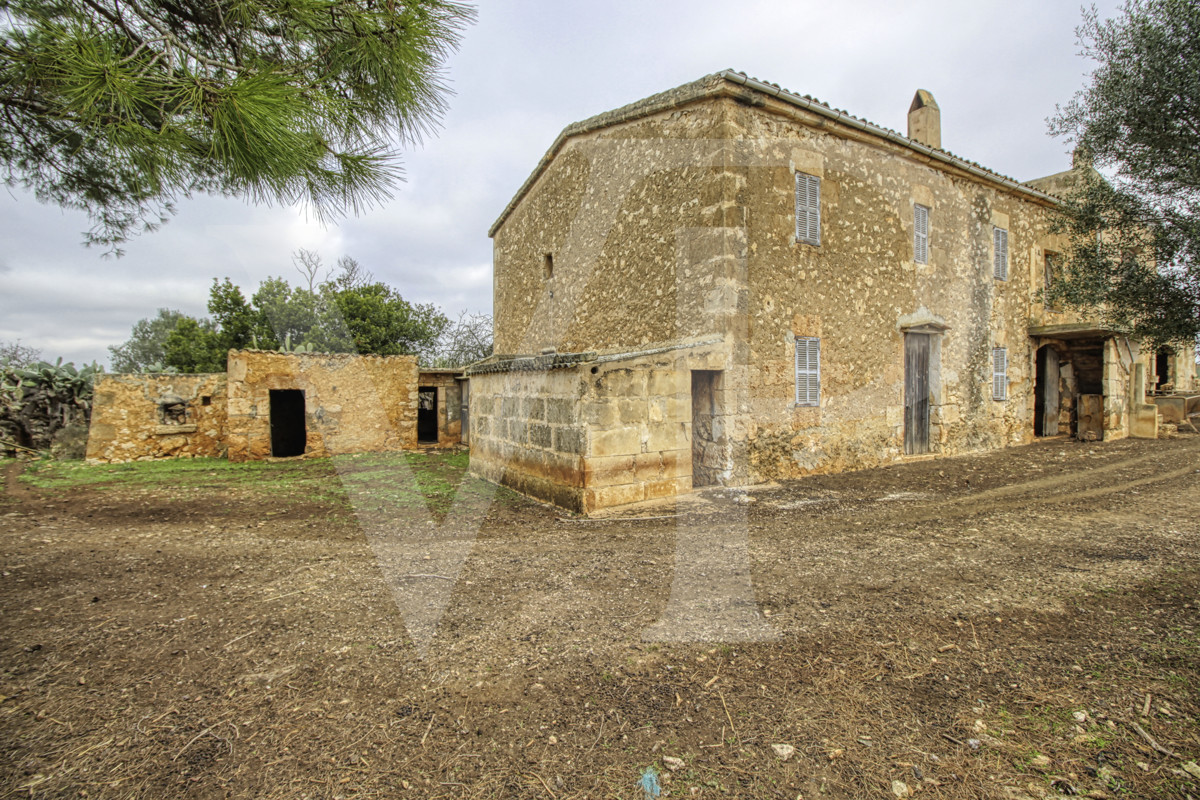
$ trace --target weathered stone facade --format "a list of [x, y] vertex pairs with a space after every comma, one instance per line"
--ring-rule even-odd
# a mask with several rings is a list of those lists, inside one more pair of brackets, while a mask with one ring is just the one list
[[419, 373], [416, 358], [236, 350], [229, 353], [225, 375], [107, 375], [97, 384], [86, 458], [97, 463], [188, 456], [227, 456], [233, 462], [284, 456], [315, 456], [404, 449], [418, 447], [418, 400], [421, 385], [435, 389], [440, 401], [434, 446], [453, 446], [459, 442], [461, 396], [452, 370]]
[[346, 354], [301, 354], [260, 351], [230, 351], [228, 363], [229, 410], [227, 427], [228, 457], [234, 461], [263, 458], [273, 455], [272, 441], [271, 392], [283, 390], [303, 391], [306, 444], [302, 453], [314, 456], [402, 449], [416, 446], [417, 358], [410, 356], [381, 357]]
[[[1066, 244], [1050, 230], [1055, 197], [941, 151], [936, 102], [925, 92], [913, 101], [908, 138], [736, 73], [721, 73], [567, 128], [490, 231], [494, 241], [495, 346], [499, 354], [598, 352], [612, 357], [594, 374], [577, 365], [533, 377], [505, 371], [516, 357], [497, 357], [494, 376], [473, 372], [471, 414], [495, 421], [492, 398], [505, 395], [503, 440], [472, 425], [472, 455], [486, 453], [478, 472], [555, 502], [560, 486], [573, 486], [569, 505], [587, 510], [672, 493], [702, 482], [737, 484], [885, 464], [913, 453], [949, 454], [1023, 443], [1046, 431], [1078, 432], [1085, 402], [1104, 440], [1129, 435], [1132, 365], [1141, 355], [1125, 338], [1045, 306], [1040, 299], [1049, 262]], [[573, 417], [587, 431], [584, 448], [566, 472], [560, 456], [520, 438], [527, 401], [552, 384], [553, 394], [581, 404]], [[800, 396], [799, 337], [819, 353], [810, 372], [818, 396]], [[703, 358], [637, 356], [637, 352], [707, 339]], [[678, 426], [677, 437], [649, 440], [664, 422]], [[635, 477], [658, 457], [656, 482]], [[818, 197], [797, 200], [800, 185]]]
[[226, 383], [225, 374], [174, 375], [158, 374], [102, 375], [94, 388], [93, 406], [86, 453], [86, 459], [97, 464], [198, 456], [213, 457], [225, 455]]

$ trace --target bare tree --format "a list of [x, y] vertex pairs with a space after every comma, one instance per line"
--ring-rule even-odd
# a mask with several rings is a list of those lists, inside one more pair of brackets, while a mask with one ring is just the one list
[[440, 367], [457, 367], [464, 366], [491, 356], [493, 349], [493, 328], [492, 317], [487, 314], [478, 314], [462, 311], [455, 322], [451, 323], [441, 337], [434, 365]]
[[314, 292], [320, 282], [318, 278], [324, 266], [320, 255], [314, 251], [300, 248], [293, 255], [293, 263], [297, 271], [301, 274], [305, 281], [309, 292]]
[[0, 342], [0, 364], [15, 367], [24, 367], [39, 360], [41, 356], [41, 350], [23, 345], [19, 341], [13, 342]]

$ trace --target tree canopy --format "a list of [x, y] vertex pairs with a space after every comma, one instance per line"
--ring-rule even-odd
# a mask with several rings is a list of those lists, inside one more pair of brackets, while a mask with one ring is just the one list
[[1129, 0], [1114, 19], [1102, 20], [1093, 6], [1077, 31], [1085, 55], [1097, 63], [1089, 84], [1050, 120], [1051, 132], [1072, 142], [1084, 166], [1076, 192], [1066, 199], [1063, 227], [1072, 240], [1062, 275], [1047, 292], [1050, 301], [1099, 310], [1110, 324], [1155, 343], [1194, 340], [1200, 332], [1200, 6], [1192, 0]]
[[159, 324], [169, 312], [161, 309], [158, 320], [143, 320], [134, 326], [132, 340], [112, 350], [114, 370], [131, 365], [145, 369], [153, 362], [116, 359], [132, 353], [162, 353], [161, 365], [184, 372], [224, 372], [227, 350], [248, 348], [306, 352], [342, 352], [383, 355], [415, 355], [425, 363], [432, 363], [440, 351], [442, 338], [453, 326], [435, 305], [408, 303], [395, 289], [377, 281], [350, 258], [340, 260], [336, 276], [319, 282], [308, 280], [313, 289], [293, 286], [280, 276], [263, 280], [250, 299], [228, 278], [213, 281], [208, 302], [209, 319], [198, 319], [180, 314], [164, 335]]
[[0, 158], [7, 169], [6, 182], [30, 188], [40, 200], [88, 212], [94, 224], [86, 240], [111, 246], [166, 219], [176, 199], [196, 191], [245, 196], [254, 201], [301, 202], [321, 216], [341, 213], [385, 199], [401, 176], [395, 149], [431, 131], [444, 111], [447, 92], [441, 68], [475, 12], [455, 0], [410, 0], [402, 3], [349, 0], [195, 0], [180, 3], [163, 0], [0, 0]]
[[109, 347], [111, 369], [116, 373], [130, 373], [152, 371], [165, 363], [165, 345], [167, 337], [186, 315], [176, 309], [159, 308], [156, 317], [143, 319], [133, 325], [130, 339], [120, 345]]

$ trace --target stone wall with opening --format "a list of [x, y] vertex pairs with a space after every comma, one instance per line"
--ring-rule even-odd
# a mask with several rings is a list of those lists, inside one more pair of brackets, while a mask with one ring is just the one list
[[[641, 351], [546, 355], [484, 365], [471, 373], [471, 472], [537, 498], [582, 513], [690, 492], [697, 463], [701, 470], [700, 485], [733, 484], [744, 471], [744, 435], [739, 441], [738, 392], [727, 389], [723, 381], [729, 356], [722, 341], [655, 346]], [[699, 408], [694, 401], [695, 385], [704, 386]]]
[[[303, 354], [242, 350], [228, 353], [228, 418], [226, 436], [229, 460], [242, 461], [281, 455], [323, 456], [347, 453], [398, 450], [417, 446], [418, 367], [414, 356], [362, 356], [347, 354]], [[288, 420], [287, 430], [282, 429], [283, 418], [294, 392], [302, 392], [302, 416]], [[272, 413], [273, 402], [277, 413], [273, 426]], [[288, 448], [278, 454], [280, 446]]]
[[86, 455], [88, 463], [114, 463], [185, 457], [217, 457], [225, 454], [224, 436], [226, 423], [226, 382], [224, 374], [174, 375], [165, 374], [115, 374], [100, 376], [96, 382]]

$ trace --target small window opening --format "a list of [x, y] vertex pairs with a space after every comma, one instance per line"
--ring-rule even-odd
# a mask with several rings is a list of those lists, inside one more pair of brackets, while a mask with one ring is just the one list
[[[1061, 257], [1059, 253], [1051, 251], [1045, 251], [1044, 256], [1044, 288], [1047, 292], [1056, 284], [1061, 273]], [[1054, 304], [1047, 302], [1047, 308], [1053, 308]]]
[[160, 423], [164, 425], [183, 425], [187, 423], [187, 404], [182, 398], [174, 397], [166, 397], [160, 400], [159, 408]]
[[796, 241], [816, 246], [820, 246], [820, 177], [795, 172], [795, 203]]
[[1007, 349], [1002, 347], [994, 347], [992, 353], [993, 358], [992, 383], [992, 400], [997, 401], [1007, 401], [1008, 376], [1007, 371], [1008, 367], [1007, 354]]
[[795, 339], [795, 404], [799, 406], [820, 406], [820, 339], [813, 337], [797, 337]]
[[554, 265], [553, 256], [550, 252], [544, 255], [543, 266], [543, 278], [546, 280], [552, 279], [553, 275]]
[[201, 406], [211, 406], [211, 396], [201, 396]]
[[929, 233], [929, 208], [915, 203], [914, 208], [914, 262], [922, 264], [929, 264], [929, 251], [928, 247]]

